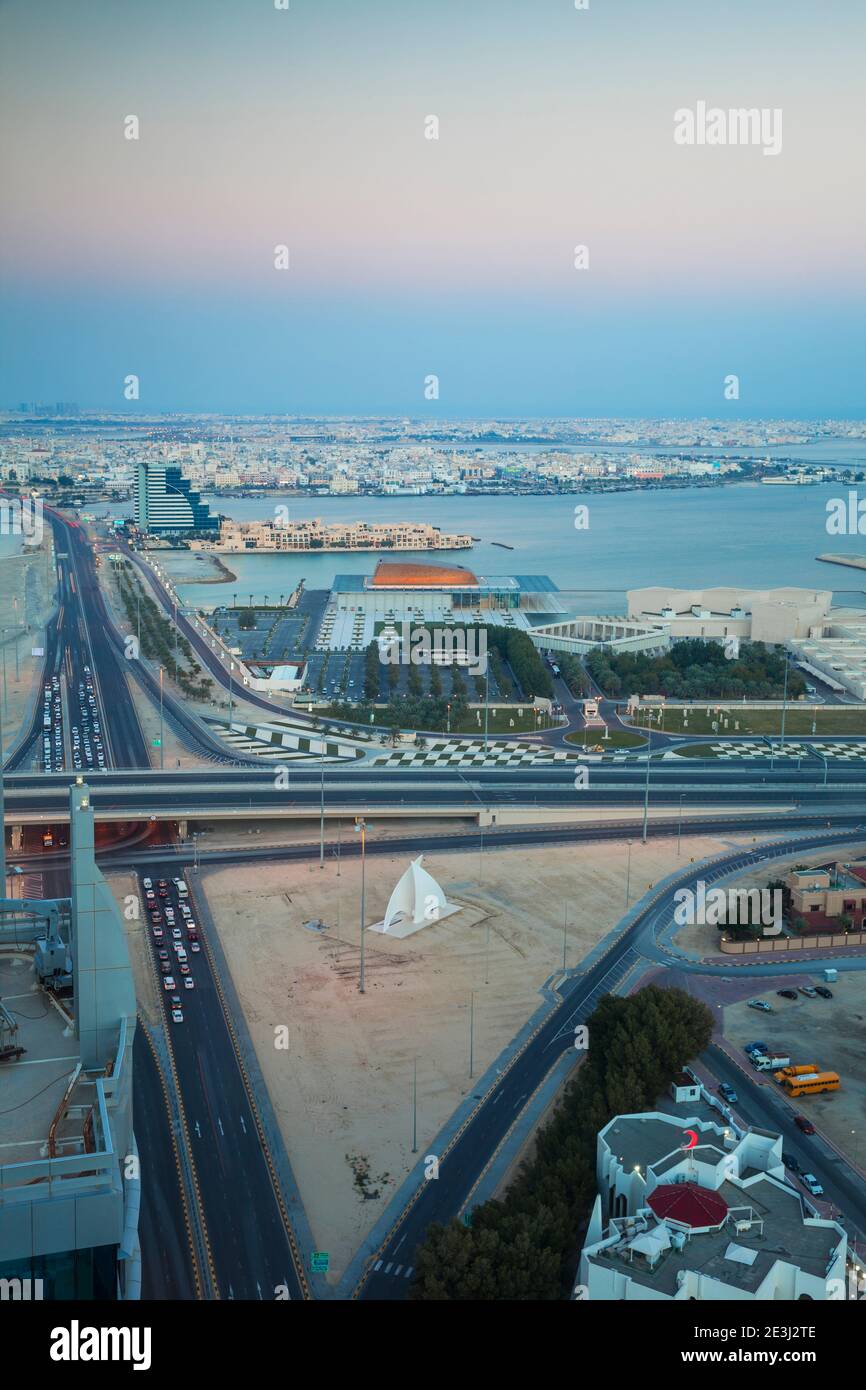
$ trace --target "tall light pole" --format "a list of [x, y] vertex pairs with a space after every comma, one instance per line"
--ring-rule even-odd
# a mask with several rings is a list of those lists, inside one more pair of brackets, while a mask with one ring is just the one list
[[679, 856], [681, 851], [681, 838], [682, 824], [683, 802], [685, 793], [681, 793], [679, 799], [679, 814], [678, 825], [677, 848], [677, 856]]
[[0, 896], [5, 897], [7, 893], [6, 882], [6, 860], [4, 768], [2, 705], [0, 703]]
[[413, 1063], [413, 1130], [412, 1153], [417, 1153], [417, 1055]]
[[164, 770], [164, 706], [163, 701], [164, 669], [161, 665], [159, 669], [160, 685], [160, 769]]
[[650, 782], [651, 731], [647, 728], [646, 772], [643, 822], [642, 837], [643, 844], [647, 842], [648, 822], [648, 810]]
[[567, 931], [568, 917], [568, 904], [567, 901], [564, 905], [563, 934], [563, 946], [562, 969], [566, 970]]
[[360, 913], [360, 962], [359, 993], [365, 994], [365, 842], [366, 822], [363, 817], [355, 817], [355, 831], [361, 835], [361, 861], [362, 865], [361, 878]]
[[489, 714], [489, 661], [485, 654], [485, 707], [484, 730], [484, 750], [486, 755], [488, 748]]
[[323, 732], [320, 762], [320, 774], [321, 778], [320, 785], [320, 861], [319, 866], [321, 871], [324, 867], [324, 790], [325, 740]]
[[472, 991], [470, 997], [470, 1042], [469, 1065], [469, 1077], [472, 1078], [474, 1073], [474, 991]]
[[630, 894], [630, 860], [633, 841], [630, 838], [627, 842], [627, 874], [626, 881], [625, 902], [626, 910], [628, 910]]
[[785, 745], [785, 730], [788, 682], [789, 662], [789, 655], [786, 649], [785, 654], [785, 662], [783, 692], [783, 701], [780, 736], [780, 750], [783, 750]]

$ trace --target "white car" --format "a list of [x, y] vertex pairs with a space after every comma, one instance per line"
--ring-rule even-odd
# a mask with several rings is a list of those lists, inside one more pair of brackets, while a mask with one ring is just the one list
[[772, 1012], [771, 1006], [765, 1001], [758, 999], [748, 1000], [748, 1007], [767, 1012]]
[[173, 991], [176, 987], [173, 975], [168, 975], [164, 976], [163, 981], [165, 991]]
[[171, 1015], [173, 1023], [182, 1023], [184, 1019], [183, 1013], [181, 1007], [173, 1007], [171, 1011]]
[[823, 1186], [812, 1173], [804, 1173], [802, 1176], [802, 1181], [812, 1196], [822, 1196], [824, 1192]]
[[190, 975], [186, 975], [184, 978], [184, 984], [185, 988], [189, 990], [194, 989], [195, 985], [194, 978]]
[[152, 881], [149, 877], [145, 877], [142, 881], [145, 890], [151, 890], [153, 886]]

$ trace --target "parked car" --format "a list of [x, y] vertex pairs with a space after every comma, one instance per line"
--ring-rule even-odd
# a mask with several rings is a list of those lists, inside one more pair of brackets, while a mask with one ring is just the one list
[[748, 1007], [765, 1012], [771, 1012], [773, 1011], [771, 1007], [766, 1001], [759, 999], [748, 1000]]
[[801, 1180], [812, 1196], [821, 1196], [825, 1193], [823, 1187], [814, 1174], [804, 1172], [801, 1176]]
[[833, 995], [832, 991], [824, 986], [816, 986], [815, 989], [816, 994], [825, 999], [832, 999]]
[[807, 997], [812, 998], [816, 997], [817, 992], [816, 989], [811, 986], [804, 986], [802, 985], [798, 987], [799, 994], [800, 993]]
[[783, 1153], [782, 1158], [785, 1165], [792, 1173], [797, 1174], [801, 1171], [800, 1162], [792, 1155]]
[[803, 1133], [810, 1136], [815, 1134], [815, 1126], [806, 1116], [799, 1114], [794, 1116], [794, 1122]]
[[738, 1097], [733, 1087], [730, 1084], [722, 1082], [718, 1087], [718, 1091], [729, 1104], [733, 1104], [737, 1103]]
[[752, 1051], [764, 1053], [768, 1052], [769, 1048], [766, 1042], [758, 1040], [749, 1043], [745, 1045], [745, 1050], [747, 1053]]
[[793, 1000], [797, 1000], [797, 991], [793, 989], [780, 989], [776, 991], [777, 995], [784, 998]]

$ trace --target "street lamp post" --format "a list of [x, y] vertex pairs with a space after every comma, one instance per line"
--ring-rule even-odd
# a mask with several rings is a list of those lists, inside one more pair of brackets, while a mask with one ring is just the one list
[[469, 1065], [469, 1077], [472, 1078], [474, 1073], [474, 991], [472, 991], [470, 998], [470, 1042]]
[[361, 878], [360, 913], [360, 960], [359, 993], [365, 994], [365, 842], [366, 822], [363, 817], [355, 817], [355, 831], [361, 835], [361, 861], [362, 865]]
[[417, 1153], [417, 1055], [413, 1062], [413, 1129], [412, 1152]]
[[485, 707], [484, 730], [484, 750], [486, 755], [488, 748], [489, 708], [489, 662], [485, 656]]
[[562, 968], [564, 972], [566, 969], [567, 935], [568, 913], [568, 905], [567, 901], [564, 905], [563, 934], [563, 945]]
[[163, 699], [164, 669], [161, 665], [159, 669], [160, 685], [160, 769], [164, 770], [164, 703]]
[[789, 668], [789, 656], [787, 650], [785, 653], [785, 662], [783, 692], [783, 703], [780, 734], [780, 750], [783, 750], [785, 745], [785, 730], [787, 699], [788, 678]]
[[627, 842], [627, 874], [626, 881], [625, 902], [626, 910], [628, 909], [630, 896], [630, 860], [633, 841], [630, 838]]
[[648, 829], [648, 813], [650, 782], [650, 777], [651, 733], [648, 727], [647, 734], [646, 770], [643, 822], [642, 835], [642, 841], [646, 844]]
[[324, 734], [323, 733], [320, 762], [320, 772], [321, 776], [320, 785], [320, 861], [319, 866], [321, 871], [324, 867], [324, 811], [325, 807], [324, 788], [325, 746]]
[[683, 814], [683, 801], [685, 793], [681, 793], [679, 797], [679, 812], [678, 825], [677, 848], [677, 856], [680, 856], [681, 850], [682, 812]]

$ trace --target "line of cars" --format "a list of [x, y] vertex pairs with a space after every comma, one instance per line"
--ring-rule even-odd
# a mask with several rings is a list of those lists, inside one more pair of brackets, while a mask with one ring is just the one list
[[[77, 688], [78, 710], [76, 721], [71, 727], [73, 767], [77, 770], [105, 770], [106, 762], [100, 722], [90, 667], [85, 665]], [[75, 717], [72, 712], [70, 695], [70, 717]]]
[[[159, 879], [155, 886], [152, 878], [144, 877], [142, 883], [145, 895], [145, 906], [150, 919], [157, 960], [165, 991], [170, 997], [169, 1002], [172, 1021], [177, 1024], [184, 1023], [182, 1000], [175, 974], [179, 977], [184, 992], [194, 991], [195, 985], [189, 957], [199, 953], [201, 949], [197, 927], [187, 900], [188, 892], [185, 882], [180, 877], [173, 880], [177, 903], [171, 901], [171, 890], [167, 879]], [[184, 929], [186, 933], [186, 945], [184, 941]]]
[[[820, 997], [826, 999], [833, 999], [833, 993], [826, 986], [820, 985], [813, 986], [809, 985], [801, 985], [796, 988], [781, 988], [776, 991], [777, 996], [790, 1000], [795, 1000], [801, 995], [808, 998]], [[757, 998], [747, 1001], [747, 1006], [756, 1010], [770, 1013], [774, 1012], [772, 1006], [765, 1000]]]
[[59, 676], [52, 676], [50, 680], [43, 685], [43, 768], [48, 773], [62, 771], [64, 767], [63, 723], [62, 704]]

